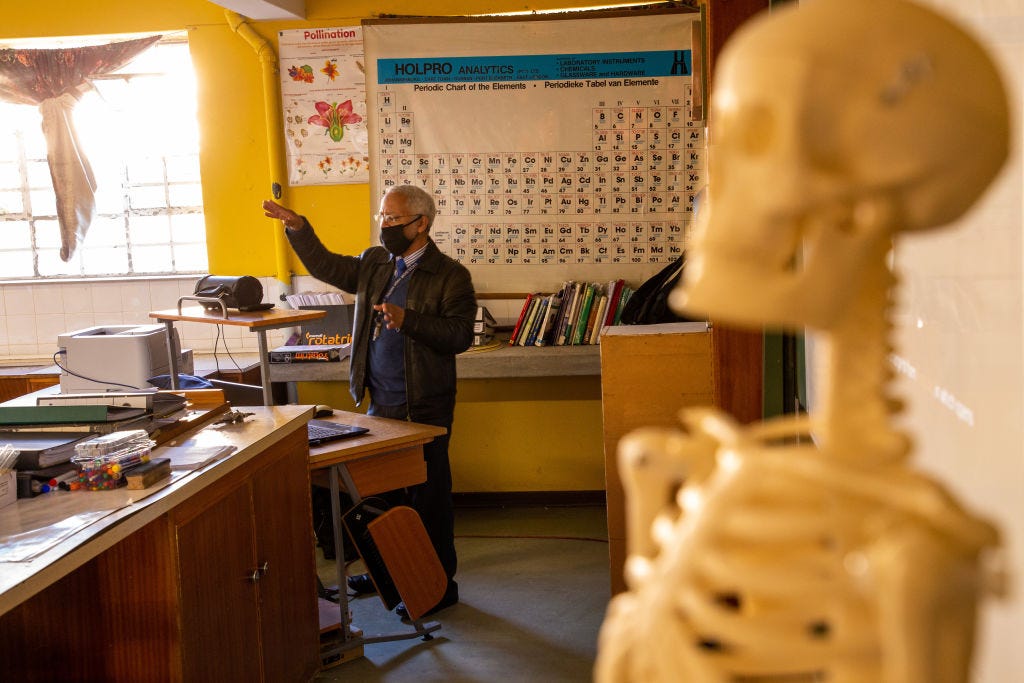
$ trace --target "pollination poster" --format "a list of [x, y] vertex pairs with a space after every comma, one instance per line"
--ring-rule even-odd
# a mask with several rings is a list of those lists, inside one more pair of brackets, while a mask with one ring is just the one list
[[288, 181], [290, 186], [356, 183], [367, 183], [369, 178], [362, 27], [348, 27], [299, 29], [279, 31], [279, 54], [284, 133], [287, 147]]

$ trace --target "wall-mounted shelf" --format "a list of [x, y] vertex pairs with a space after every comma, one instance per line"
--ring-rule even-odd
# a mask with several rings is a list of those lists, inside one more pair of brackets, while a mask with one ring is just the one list
[[[505, 346], [493, 350], [483, 351], [470, 351], [457, 356], [457, 373], [459, 379], [482, 379], [528, 377], [580, 376], [600, 376], [600, 349], [599, 345], [540, 347]], [[349, 381], [349, 363], [347, 359], [337, 362], [269, 363], [270, 382]]]

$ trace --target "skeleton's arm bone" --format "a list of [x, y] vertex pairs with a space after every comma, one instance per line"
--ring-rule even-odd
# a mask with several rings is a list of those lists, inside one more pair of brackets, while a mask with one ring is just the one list
[[[647, 558], [655, 556], [657, 543], [652, 533], [652, 526], [657, 516], [674, 504], [674, 495], [685, 480], [689, 483], [703, 481], [713, 469], [715, 453], [722, 438], [733, 440], [735, 427], [728, 417], [710, 408], [681, 412], [680, 419], [691, 429], [689, 434], [680, 431], [654, 428], [643, 428], [630, 433], [620, 441], [618, 452], [618, 464], [627, 501], [627, 549], [630, 556]], [[717, 428], [714, 437], [708, 428]]]

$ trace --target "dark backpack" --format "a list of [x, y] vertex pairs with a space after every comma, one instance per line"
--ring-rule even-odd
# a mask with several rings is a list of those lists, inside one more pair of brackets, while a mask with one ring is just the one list
[[623, 308], [621, 319], [621, 324], [636, 325], [694, 321], [699, 319], [690, 318], [676, 314], [669, 306], [668, 299], [671, 292], [678, 284], [682, 275], [685, 262], [685, 253], [676, 260], [648, 279], [630, 296]]

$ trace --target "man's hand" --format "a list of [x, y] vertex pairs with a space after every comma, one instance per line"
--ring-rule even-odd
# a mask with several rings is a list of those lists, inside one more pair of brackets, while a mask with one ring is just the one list
[[390, 303], [383, 303], [372, 306], [375, 311], [383, 312], [384, 318], [384, 322], [387, 329], [400, 330], [403, 323], [405, 313], [404, 308]]
[[282, 221], [287, 229], [293, 231], [301, 229], [304, 225], [305, 221], [300, 215], [289, 209], [271, 200], [265, 200], [262, 205], [266, 216]]

